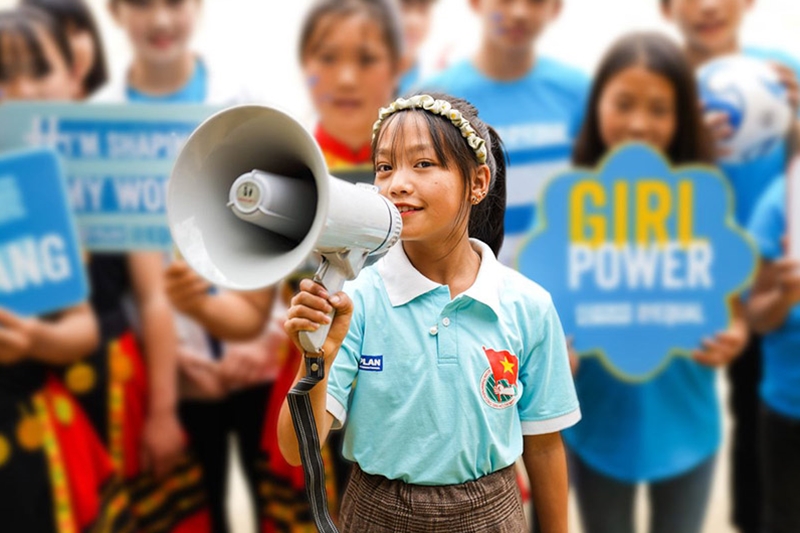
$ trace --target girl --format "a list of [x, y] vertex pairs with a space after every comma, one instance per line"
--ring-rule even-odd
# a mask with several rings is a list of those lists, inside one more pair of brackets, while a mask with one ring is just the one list
[[[20, 533], [30, 531], [60, 533], [99, 531], [128, 531], [133, 527], [127, 494], [114, 474], [112, 462], [82, 409], [51, 371], [79, 360], [90, 354], [98, 343], [98, 323], [88, 303], [83, 303], [46, 317], [21, 318], [7, 309], [0, 309], [0, 486], [5, 487], [0, 505], [5, 531]], [[66, 37], [55, 22], [45, 13], [29, 6], [0, 13], [0, 90], [8, 99], [70, 99], [74, 96], [71, 72], [71, 52]]]
[[[618, 381], [595, 359], [582, 359], [574, 377], [585, 418], [564, 434], [572, 456], [571, 471], [585, 530], [589, 533], [625, 533], [634, 531], [633, 512], [635, 490], [639, 482], [648, 482], [652, 507], [650, 532], [699, 532], [702, 526], [714, 467], [714, 458], [720, 444], [720, 415], [714, 368], [727, 364], [740, 352], [748, 335], [737, 300], [731, 302], [735, 317], [732, 327], [716, 334], [693, 352], [693, 358], [675, 358], [662, 373], [647, 383], [635, 384]], [[634, 33], [617, 40], [600, 63], [590, 96], [587, 117], [572, 156], [576, 165], [594, 168], [608, 151], [627, 141], [643, 141], [660, 150], [675, 165], [713, 162], [711, 143], [701, 118], [694, 75], [681, 50], [668, 38], [654, 33]]]
[[49, 13], [66, 32], [73, 56], [73, 73], [79, 84], [79, 91], [78, 98], [83, 99], [89, 97], [107, 81], [107, 71], [105, 55], [99, 31], [90, 9], [83, 0], [22, 0], [20, 4], [37, 7]]
[[[306, 279], [287, 314], [286, 330], [297, 344], [299, 332], [316, 330], [331, 309], [337, 310], [323, 348], [326, 378], [310, 392], [321, 441], [346, 420], [344, 456], [355, 462], [341, 508], [341, 522], [344, 532], [401, 531], [523, 532], [527, 531], [513, 464], [522, 453], [543, 531], [566, 533], [567, 471], [559, 431], [580, 419], [560, 322], [548, 294], [539, 286], [498, 263], [494, 255], [502, 243], [505, 169], [504, 153], [498, 135], [478, 118], [476, 109], [463, 100], [435, 94], [402, 99], [381, 110], [373, 142], [375, 183], [404, 216], [400, 243], [347, 287], [347, 292], [333, 295]], [[279, 417], [280, 448], [290, 463], [299, 464], [300, 457], [288, 407], [285, 403]]]

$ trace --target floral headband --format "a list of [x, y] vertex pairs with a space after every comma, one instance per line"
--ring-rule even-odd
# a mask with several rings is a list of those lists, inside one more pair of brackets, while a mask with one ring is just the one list
[[420, 108], [431, 113], [446, 117], [460, 130], [462, 135], [475, 153], [479, 164], [485, 164], [487, 159], [487, 151], [484, 139], [480, 137], [472, 126], [457, 109], [453, 109], [451, 103], [445, 100], [435, 99], [431, 95], [425, 94], [421, 95], [415, 95], [409, 98], [399, 98], [386, 107], [380, 109], [378, 118], [373, 127], [373, 140], [383, 121], [391, 115], [401, 110]]

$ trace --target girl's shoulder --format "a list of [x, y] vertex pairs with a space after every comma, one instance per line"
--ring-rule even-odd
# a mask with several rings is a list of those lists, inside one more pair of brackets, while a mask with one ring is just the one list
[[499, 274], [498, 287], [501, 303], [504, 307], [509, 306], [520, 307], [527, 310], [542, 313], [547, 312], [553, 305], [552, 297], [548, 291], [534, 280], [507, 266], [499, 264]]

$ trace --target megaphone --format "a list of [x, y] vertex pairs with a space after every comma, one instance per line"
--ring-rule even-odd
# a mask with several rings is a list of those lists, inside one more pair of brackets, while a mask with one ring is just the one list
[[[399, 238], [402, 227], [401, 217], [396, 207], [371, 184], [352, 184], [330, 176], [320, 148], [308, 131], [290, 115], [276, 108], [260, 105], [242, 105], [220, 111], [203, 122], [190, 136], [176, 159], [168, 185], [167, 198], [168, 221], [173, 240], [187, 263], [200, 275], [218, 286], [236, 290], [252, 290], [272, 285], [293, 272], [316, 250], [323, 258], [315, 277], [331, 294], [340, 290], [346, 280], [355, 278], [366, 263], [384, 254]], [[303, 349], [319, 353], [328, 331], [328, 326], [299, 336]]]

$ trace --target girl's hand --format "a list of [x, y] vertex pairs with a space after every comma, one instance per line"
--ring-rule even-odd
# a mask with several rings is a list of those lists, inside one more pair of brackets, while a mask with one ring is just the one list
[[[287, 312], [287, 319], [284, 324], [284, 329], [299, 349], [303, 349], [299, 340], [299, 331], [315, 331], [323, 324], [332, 323], [323, 348], [326, 360], [335, 355], [342, 343], [348, 331], [353, 309], [352, 300], [342, 291], [330, 297], [324, 287], [310, 279], [303, 279], [300, 284], [300, 290], [292, 299], [291, 306]], [[327, 315], [333, 308], [336, 312], [332, 321]]]
[[726, 148], [722, 147], [721, 143], [727, 140], [732, 135], [733, 130], [730, 124], [729, 116], [725, 112], [717, 111], [704, 113], [703, 117], [706, 126], [711, 135], [714, 145], [717, 158], [722, 158], [731, 154], [731, 150]]
[[0, 364], [8, 365], [16, 363], [23, 359], [30, 354], [34, 342], [33, 335], [36, 318], [29, 319], [23, 318], [7, 310], [0, 308]]
[[800, 84], [795, 73], [791, 68], [784, 64], [779, 62], [771, 61], [770, 65], [777, 73], [781, 83], [787, 88], [789, 102], [793, 111], [793, 115], [797, 115], [798, 107], [800, 104]]
[[202, 358], [190, 353], [186, 349], [178, 348], [178, 363], [180, 382], [180, 394], [182, 398], [192, 399], [215, 400], [225, 398], [227, 390], [220, 376], [219, 363]]
[[165, 287], [167, 295], [172, 305], [181, 313], [191, 316], [198, 313], [202, 306], [210, 296], [209, 291], [212, 285], [192, 270], [184, 260], [176, 260], [165, 271]]
[[145, 422], [142, 437], [142, 466], [144, 470], [148, 470], [157, 479], [162, 479], [170, 473], [178, 464], [183, 454], [185, 439], [182, 428], [177, 417], [177, 413], [173, 410], [149, 414]]
[[230, 348], [223, 357], [219, 369], [221, 381], [228, 390], [236, 390], [255, 385], [262, 382], [270, 369], [270, 355], [266, 350], [264, 345], [257, 347], [242, 347]]
[[727, 365], [734, 359], [739, 356], [747, 343], [748, 333], [746, 326], [742, 323], [735, 323], [731, 328], [716, 333], [714, 337], [710, 339], [704, 339], [702, 342], [702, 349], [692, 351], [692, 356], [695, 361], [700, 364], [711, 367], [719, 367]]

